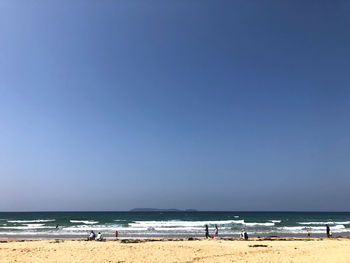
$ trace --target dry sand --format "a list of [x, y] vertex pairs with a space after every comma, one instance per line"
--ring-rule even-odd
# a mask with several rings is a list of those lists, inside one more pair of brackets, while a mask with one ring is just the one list
[[[24, 262], [28, 263], [33, 262], [289, 262], [311, 262], [315, 263], [330, 262], [350, 262], [350, 239], [344, 238], [333, 239], [314, 239], [310, 240], [304, 239], [293, 239], [283, 240], [279, 239], [269, 240], [258, 240], [258, 239], [246, 241], [232, 240], [196, 240], [192, 241], [182, 240], [168, 241], [170, 240], [150, 240], [146, 241], [134, 240], [98, 242], [94, 241], [76, 241], [72, 240], [58, 241], [53, 240], [31, 241], [1, 241], [0, 246], [0, 263], [13, 262]], [[135, 243], [125, 243], [127, 242], [137, 242]]]

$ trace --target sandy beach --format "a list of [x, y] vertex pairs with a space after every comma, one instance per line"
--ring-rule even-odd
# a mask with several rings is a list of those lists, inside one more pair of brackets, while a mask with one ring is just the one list
[[103, 242], [74, 240], [42, 240], [38, 241], [4, 240], [0, 242], [0, 262], [4, 263], [11, 262], [129, 262], [350, 262], [350, 238], [320, 239], [296, 239], [292, 238], [284, 239], [277, 238], [272, 240], [262, 239], [256, 239], [247, 241], [235, 240], [173, 240], [124, 240]]

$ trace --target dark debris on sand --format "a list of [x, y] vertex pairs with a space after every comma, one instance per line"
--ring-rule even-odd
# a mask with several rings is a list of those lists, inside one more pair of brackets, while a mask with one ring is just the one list
[[259, 247], [268, 247], [268, 245], [259, 244], [255, 244], [253, 245], [249, 245], [249, 247], [254, 247], [252, 248]]

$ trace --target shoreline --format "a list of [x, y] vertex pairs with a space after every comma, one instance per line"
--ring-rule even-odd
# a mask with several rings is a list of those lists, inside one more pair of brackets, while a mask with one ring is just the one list
[[247, 239], [249, 240], [244, 240], [240, 238], [219, 238], [221, 237], [215, 238], [183, 238], [117, 238], [119, 239], [111, 238], [107, 238], [102, 241], [91, 240], [91, 241], [87, 240], [87, 238], [36, 238], [38, 239], [32, 238], [27, 239], [23, 238], [0, 238], [0, 243], [15, 242], [48, 241], [61, 241], [59, 242], [68, 241], [76, 241], [96, 242], [101, 243], [108, 242], [131, 243], [159, 242], [172, 241], [202, 241], [206, 240], [221, 241], [238, 241], [242, 242], [257, 241], [308, 241], [341, 240], [350, 240], [350, 236], [342, 236], [329, 238], [327, 237], [281, 237], [272, 236], [270, 237], [254, 237]]

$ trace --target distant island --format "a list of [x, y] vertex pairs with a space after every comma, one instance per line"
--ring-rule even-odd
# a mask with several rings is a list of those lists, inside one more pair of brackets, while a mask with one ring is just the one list
[[197, 210], [193, 209], [179, 210], [181, 209], [167, 209], [151, 208], [133, 208], [135, 209], [131, 209], [130, 212], [197, 212]]

